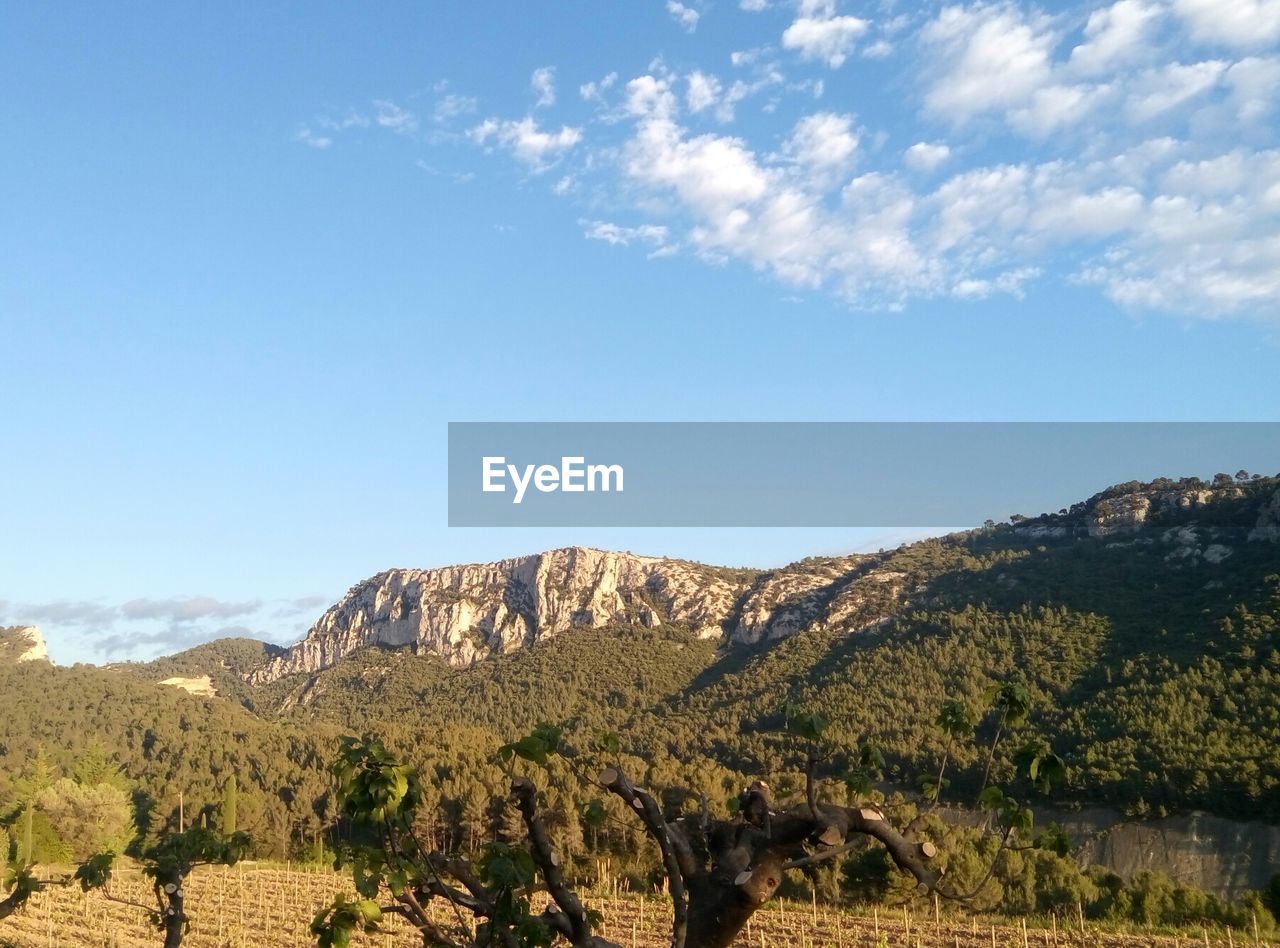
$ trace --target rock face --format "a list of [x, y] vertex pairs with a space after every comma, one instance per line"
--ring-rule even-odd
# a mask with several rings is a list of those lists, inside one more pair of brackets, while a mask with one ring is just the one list
[[439, 656], [455, 666], [465, 666], [491, 655], [505, 653], [572, 629], [617, 624], [680, 625], [704, 637], [726, 637], [732, 643], [751, 644], [783, 638], [806, 628], [859, 628], [885, 618], [898, 591], [893, 574], [875, 572], [880, 556], [868, 555], [808, 560], [771, 573], [722, 569], [684, 561], [580, 548], [568, 548], [489, 564], [384, 572], [356, 586], [324, 614], [301, 641], [250, 674], [249, 680], [257, 685], [297, 673], [314, 674], [356, 650], [370, 645], [411, 646], [419, 653]]
[[50, 661], [45, 641], [38, 628], [34, 626], [20, 626], [6, 630], [0, 630], [5, 635], [1, 641], [7, 646], [13, 662]]
[[1223, 488], [1199, 488], [1180, 490], [1141, 491], [1099, 500], [1090, 507], [1085, 521], [1089, 536], [1102, 537], [1135, 532], [1155, 517], [1189, 513], [1221, 501], [1236, 500], [1243, 496], [1243, 491], [1234, 485]]
[[1273, 542], [1280, 541], [1280, 490], [1278, 490], [1267, 503], [1260, 510], [1257, 522], [1249, 534], [1249, 540], [1254, 541], [1268, 541]]
[[179, 688], [193, 695], [207, 697], [213, 697], [217, 695], [217, 691], [210, 676], [206, 675], [193, 678], [183, 677], [174, 677], [159, 681], [161, 685]]
[[1157, 870], [1168, 874], [1174, 881], [1214, 892], [1224, 898], [1236, 900], [1249, 890], [1265, 890], [1280, 859], [1280, 828], [1260, 823], [1242, 823], [1198, 813], [1138, 823], [1107, 820], [1105, 811], [1097, 815], [1088, 813], [1062, 821], [1068, 831], [1082, 835], [1086, 839], [1079, 853], [1082, 863], [1104, 865], [1127, 880], [1143, 870]]
[[840, 631], [855, 631], [882, 621], [902, 601], [902, 573], [880, 568], [882, 557], [875, 555], [851, 555], [840, 557], [807, 559], [779, 570], [762, 574], [743, 598], [729, 640], [737, 644], [752, 644], [782, 639], [807, 629], [828, 629]]
[[581, 548], [568, 548], [489, 564], [458, 566], [429, 570], [390, 570], [355, 586], [312, 627], [304, 640], [250, 675], [255, 684], [298, 672], [312, 673], [331, 665], [354, 650], [368, 645], [413, 646], [420, 653], [436, 655], [462, 667], [489, 655], [503, 653], [574, 628], [630, 623], [654, 626], [668, 622], [683, 624], [702, 636], [719, 636], [752, 576], [681, 561]]

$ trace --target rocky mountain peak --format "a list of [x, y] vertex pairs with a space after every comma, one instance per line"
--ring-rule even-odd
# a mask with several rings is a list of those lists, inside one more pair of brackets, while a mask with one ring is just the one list
[[312, 673], [329, 666], [356, 649], [370, 645], [411, 646], [419, 653], [436, 655], [457, 666], [528, 645], [572, 628], [636, 623], [650, 627], [675, 621], [706, 637], [718, 636], [751, 575], [684, 561], [580, 547], [571, 547], [490, 563], [427, 569], [390, 569], [355, 586], [315, 624], [302, 641], [251, 674], [250, 681], [261, 682], [300, 672]]

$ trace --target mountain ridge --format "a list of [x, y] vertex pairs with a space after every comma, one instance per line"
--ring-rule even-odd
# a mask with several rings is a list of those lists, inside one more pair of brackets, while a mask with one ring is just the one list
[[[809, 628], [857, 629], [875, 625], [906, 603], [913, 591], [904, 573], [888, 566], [884, 552], [808, 558], [774, 570], [734, 569], [669, 558], [580, 547], [568, 547], [486, 563], [453, 565], [431, 569], [389, 569], [357, 584], [323, 614], [302, 639], [247, 674], [250, 685], [265, 685], [292, 675], [315, 675], [364, 646], [410, 647], [460, 668], [572, 629], [634, 624], [650, 627], [673, 623], [704, 638], [721, 638], [730, 646], [781, 640]], [[1232, 542], [1280, 540], [1280, 489], [1265, 500], [1260, 496], [1275, 486], [1274, 479], [1254, 477], [1250, 480], [1219, 475], [1212, 483], [1193, 478], [1116, 485], [1056, 514], [1013, 518], [1008, 528], [1028, 539], [1121, 539], [1143, 528], [1206, 513], [1231, 501], [1257, 500], [1256, 520], [1232, 533]], [[1213, 558], [1229, 556], [1232, 548], [1219, 542], [1178, 554]]]

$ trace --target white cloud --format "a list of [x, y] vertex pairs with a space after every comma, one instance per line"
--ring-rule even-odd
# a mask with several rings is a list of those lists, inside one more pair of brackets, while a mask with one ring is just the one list
[[[735, 50], [727, 79], [695, 64], [677, 74], [657, 58], [645, 74], [624, 82], [614, 73], [579, 88], [582, 99], [599, 104], [599, 139], [577, 150], [553, 190], [638, 215], [641, 223], [581, 222], [586, 238], [660, 255], [683, 252], [720, 265], [737, 260], [791, 287], [821, 288], [860, 307], [893, 308], [919, 297], [1021, 295], [1052, 279], [1090, 284], [1120, 303], [1210, 316], [1280, 310], [1280, 160], [1258, 143], [1276, 144], [1274, 113], [1280, 94], [1280, 57], [1267, 50], [1206, 52], [1179, 33], [1189, 14], [1182, 0], [1107, 0], [1090, 14], [1049, 16], [1011, 0], [975, 1], [877, 23], [875, 35], [898, 51], [899, 61], [877, 66], [899, 98], [892, 139], [887, 127], [860, 128], [845, 110], [865, 91], [835, 77], [823, 111], [807, 114], [821, 88], [811, 74], [786, 78], [768, 45]], [[869, 26], [839, 15], [836, 0], [793, 0], [795, 12], [780, 45], [804, 58], [835, 68], [855, 54]], [[580, 128], [543, 129], [530, 117], [520, 121], [489, 120], [470, 131], [475, 142], [504, 149], [538, 172], [584, 144]], [[763, 137], [703, 133], [706, 115], [725, 122], [753, 95], [770, 118]]]
[[535, 108], [549, 107], [556, 102], [555, 75], [555, 67], [541, 67], [534, 70], [530, 79], [530, 86], [535, 95]]
[[478, 104], [476, 98], [468, 96], [449, 93], [439, 98], [434, 107], [432, 115], [433, 119], [436, 123], [443, 124], [458, 116], [475, 112]]
[[906, 149], [903, 156], [904, 161], [908, 167], [918, 171], [933, 171], [946, 162], [950, 156], [952, 150], [944, 143], [936, 143], [918, 142]]
[[742, 67], [752, 65], [759, 61], [764, 54], [768, 52], [767, 48], [751, 48], [753, 49], [738, 50], [732, 51], [730, 55], [731, 64], [736, 67]]
[[339, 132], [354, 128], [366, 128], [372, 123], [366, 116], [354, 110], [350, 110], [341, 118], [337, 119], [326, 117], [316, 119], [315, 124], [326, 131]]
[[786, 49], [798, 51], [803, 59], [824, 61], [830, 68], [839, 68], [847, 59], [855, 43], [869, 29], [868, 21], [852, 16], [834, 16], [834, 5], [827, 3], [802, 3], [801, 15], [788, 26], [782, 37], [782, 46]]
[[851, 167], [859, 144], [851, 116], [827, 112], [805, 116], [795, 126], [783, 150], [786, 157], [801, 167], [805, 173], [825, 180], [829, 176], [839, 176]]
[[393, 102], [386, 100], [374, 100], [375, 111], [374, 121], [379, 127], [407, 135], [418, 128], [418, 117], [412, 112], [399, 106]]
[[519, 120], [499, 120], [491, 118], [468, 131], [469, 137], [478, 144], [485, 145], [492, 141], [507, 149], [535, 173], [542, 173], [557, 163], [563, 155], [582, 140], [581, 129], [563, 125], [558, 131], [550, 132], [540, 129], [532, 116]]
[[943, 66], [926, 94], [925, 103], [933, 113], [959, 122], [978, 114], [1025, 105], [1038, 89], [1048, 84], [1051, 74], [1050, 52], [1056, 42], [1049, 21], [1042, 17], [1027, 17], [1016, 7], [979, 5], [970, 8], [947, 7], [922, 31], [922, 38]]
[[740, 9], [750, 12], [760, 12], [769, 8], [769, 0], [739, 0], [739, 5]]
[[1226, 71], [1225, 80], [1230, 89], [1240, 123], [1255, 123], [1262, 119], [1275, 108], [1280, 92], [1280, 57], [1248, 57], [1235, 63]]
[[1280, 37], [1280, 0], [1173, 0], [1173, 10], [1184, 22], [1193, 38], [1202, 42], [1244, 48], [1257, 48], [1277, 41]]
[[1084, 30], [1085, 41], [1072, 50], [1069, 63], [1075, 71], [1083, 75], [1097, 75], [1141, 57], [1149, 50], [1148, 41], [1150, 28], [1162, 14], [1163, 9], [1159, 4], [1145, 0], [1119, 0], [1111, 6], [1097, 10], [1090, 14]]
[[668, 79], [647, 74], [628, 81], [625, 109], [628, 114], [638, 117], [647, 116], [666, 117], [673, 116], [677, 111], [677, 100]]
[[611, 72], [599, 80], [587, 82], [579, 87], [580, 97], [585, 101], [601, 103], [604, 99], [604, 95], [618, 80], [618, 72]]
[[722, 92], [720, 81], [714, 76], [698, 71], [688, 74], [687, 81], [686, 102], [690, 112], [697, 113], [703, 111], [716, 105]]
[[1008, 294], [1020, 299], [1025, 296], [1024, 284], [1038, 277], [1042, 271], [1034, 267], [1025, 267], [1000, 273], [991, 278], [966, 278], [958, 280], [951, 289], [951, 295], [964, 299], [985, 299], [996, 293]]
[[1135, 189], [1125, 186], [1105, 188], [1095, 192], [1083, 192], [1073, 187], [1060, 188], [1042, 184], [1036, 197], [1036, 208], [1029, 219], [1029, 227], [1032, 231], [1053, 236], [1054, 240], [1063, 238], [1107, 236], [1134, 228], [1139, 224], [1144, 210], [1144, 199]]
[[671, 189], [692, 208], [718, 219], [730, 217], [736, 209], [761, 197], [768, 188], [768, 175], [757, 163], [754, 156], [740, 139], [705, 134], [688, 140], [683, 131], [669, 118], [658, 114], [642, 121], [626, 152], [626, 170], [636, 180]]
[[1127, 103], [1127, 112], [1132, 119], [1142, 122], [1151, 120], [1180, 106], [1216, 85], [1229, 65], [1222, 61], [1205, 61], [1192, 64], [1173, 63], [1144, 73], [1137, 81]]
[[[961, 170], [931, 190], [915, 191], [895, 172], [870, 171], [836, 187], [858, 152], [851, 119], [827, 112], [803, 118], [775, 157], [759, 154], [740, 137], [690, 134], [668, 114], [642, 114], [625, 150], [624, 169], [630, 183], [667, 200], [664, 214], [685, 224], [683, 237], [672, 242], [669, 220], [663, 240], [712, 260], [741, 260], [793, 287], [828, 288], [857, 306], [896, 307], [912, 297], [945, 295], [978, 299], [1001, 293], [1020, 296], [1055, 263], [1061, 277], [1097, 285], [1117, 302], [1209, 316], [1245, 311], [1268, 302], [1280, 304], [1280, 151], [1265, 159], [1245, 151], [1195, 163], [1181, 157], [1187, 145], [1157, 138], [1111, 157], [993, 165]], [[951, 156], [948, 146], [921, 142], [903, 154], [903, 161], [935, 169]], [[596, 239], [638, 241], [628, 232], [605, 229], [591, 235]]]
[[886, 58], [892, 54], [895, 48], [892, 42], [885, 39], [879, 39], [865, 48], [862, 53], [863, 57], [870, 59], [882, 59]]
[[666, 9], [670, 16], [687, 32], [692, 33], [696, 30], [701, 15], [699, 11], [683, 4], [677, 0], [667, 0]]
[[1041, 139], [1068, 126], [1077, 125], [1103, 103], [1112, 91], [1108, 85], [1076, 84], [1050, 84], [1035, 90], [1024, 107], [1012, 109], [1008, 114], [1009, 125], [1024, 134]]
[[649, 224], [629, 227], [610, 222], [595, 220], [597, 221], [578, 221], [584, 229], [584, 235], [589, 239], [602, 241], [615, 246], [629, 246], [633, 244], [643, 244], [655, 248], [660, 248], [667, 243], [668, 230], [665, 226]]
[[295, 140], [316, 149], [328, 149], [333, 143], [333, 138], [329, 136], [313, 133], [310, 128], [306, 126], [301, 126], [295, 136]]

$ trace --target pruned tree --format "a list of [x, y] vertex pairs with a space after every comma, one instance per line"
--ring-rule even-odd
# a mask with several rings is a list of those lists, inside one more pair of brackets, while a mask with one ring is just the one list
[[77, 869], [74, 877], [85, 891], [96, 888], [109, 900], [134, 907], [147, 913], [153, 923], [164, 933], [164, 948], [179, 948], [189, 925], [184, 886], [191, 872], [199, 866], [234, 865], [248, 852], [250, 841], [245, 833], [236, 833], [225, 836], [213, 833], [203, 826], [196, 826], [181, 832], [167, 835], [142, 854], [143, 872], [152, 882], [156, 903], [149, 905], [116, 895], [110, 888], [117, 855], [109, 851], [94, 855]]
[[[613, 763], [592, 771], [601, 758], [620, 756], [616, 735], [602, 735], [586, 753], [562, 744], [560, 729], [545, 724], [499, 752], [511, 775], [508, 804], [518, 810], [528, 837], [522, 846], [505, 839], [488, 844], [474, 863], [462, 855], [426, 849], [413, 834], [414, 815], [422, 796], [414, 773], [376, 740], [345, 739], [335, 770], [344, 813], [367, 837], [340, 850], [337, 864], [351, 867], [360, 902], [341, 897], [315, 917], [312, 928], [322, 948], [346, 946], [355, 931], [376, 931], [384, 914], [396, 913], [420, 931], [425, 945], [517, 946], [550, 944], [558, 938], [577, 948], [605, 948], [613, 944], [595, 933], [598, 920], [565, 879], [562, 858], [548, 834], [533, 780], [515, 770], [519, 760], [543, 766], [558, 754], [587, 782], [622, 799], [659, 849], [674, 910], [671, 948], [719, 948], [730, 944], [752, 915], [776, 893], [786, 872], [845, 853], [864, 836], [879, 841], [899, 867], [914, 877], [921, 892], [933, 891], [943, 876], [933, 862], [938, 850], [929, 840], [912, 840], [894, 828], [879, 807], [838, 805], [821, 800], [817, 755], [811, 755], [804, 802], [775, 813], [767, 785], [759, 780], [742, 792], [730, 819], [712, 819], [704, 797], [700, 812], [668, 819], [655, 797]], [[589, 823], [605, 819], [604, 807], [592, 804], [582, 814]], [[544, 892], [549, 900], [540, 913], [532, 909], [531, 896]], [[434, 902], [443, 903], [444, 913], [430, 910]]]
[[[617, 948], [593, 932], [599, 916], [588, 910], [564, 878], [561, 857], [552, 844], [539, 807], [537, 788], [528, 778], [513, 774], [507, 802], [518, 810], [528, 837], [527, 847], [500, 840], [489, 843], [474, 862], [455, 853], [447, 853], [425, 847], [414, 832], [415, 816], [423, 798], [416, 774], [376, 740], [360, 740], [345, 737], [334, 770], [343, 813], [363, 838], [339, 847], [335, 865], [350, 867], [359, 900], [351, 901], [342, 896], [315, 916], [311, 928], [322, 948], [344, 948], [355, 931], [376, 931], [383, 915], [397, 914], [420, 932], [424, 945], [467, 945], [500, 946], [550, 945], [557, 937], [578, 948]], [[558, 744], [559, 730], [544, 726], [527, 741], [544, 746]], [[551, 900], [542, 912], [533, 912], [530, 897], [544, 890]], [[437, 900], [448, 907], [443, 919], [430, 910]]]

